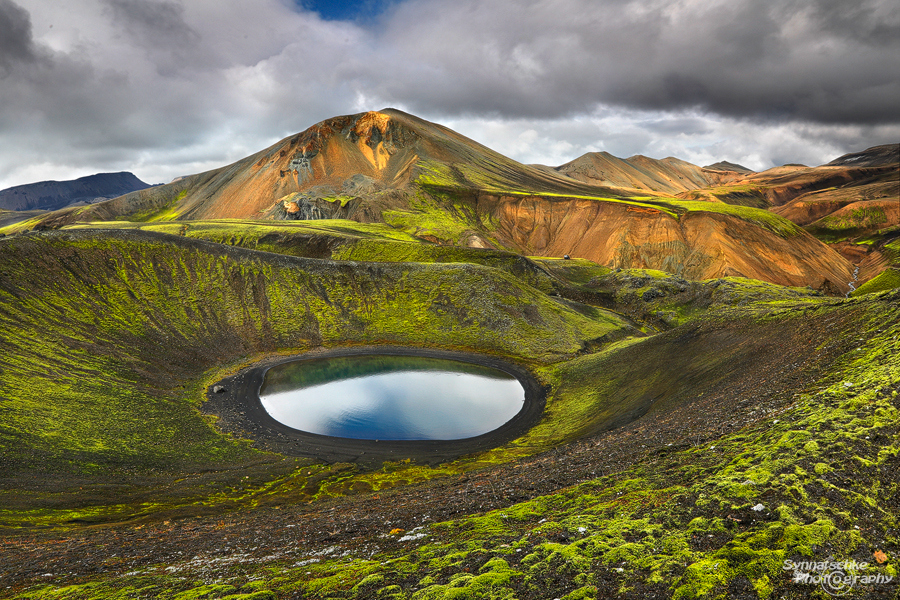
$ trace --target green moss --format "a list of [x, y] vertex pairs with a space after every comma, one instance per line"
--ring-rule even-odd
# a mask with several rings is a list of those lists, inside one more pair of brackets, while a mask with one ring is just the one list
[[161, 205], [154, 205], [142, 210], [137, 211], [117, 219], [134, 222], [167, 221], [172, 221], [178, 218], [180, 213], [176, 206], [178, 202], [185, 198], [189, 191], [185, 189], [173, 195], [167, 200], [163, 201]]
[[723, 203], [695, 201], [671, 200], [672, 205], [690, 212], [709, 212], [729, 215], [755, 224], [784, 238], [789, 238], [802, 234], [802, 229], [787, 219], [764, 209]]
[[479, 264], [503, 269], [528, 284], [545, 292], [552, 291], [551, 277], [532, 261], [513, 253], [504, 251], [432, 244], [397, 230], [385, 224], [361, 224], [351, 220], [329, 220], [276, 222], [235, 220], [197, 221], [186, 223], [161, 223], [104, 222], [82, 223], [65, 229], [137, 229], [198, 239], [256, 250], [303, 257], [372, 262], [467, 263]]
[[275, 593], [269, 590], [261, 590], [253, 592], [233, 594], [223, 597], [222, 600], [277, 600], [277, 597]]
[[[577, 282], [567, 273], [542, 263], [552, 273], [572, 284], [571, 289], [560, 288], [560, 293], [568, 297], [590, 301], [628, 316], [644, 326], [644, 331], [649, 333], [685, 324], [696, 318], [704, 317], [709, 311], [733, 308], [746, 313], [767, 313], [778, 307], [794, 309], [823, 302], [825, 298], [819, 293], [807, 288], [792, 288], [740, 277], [731, 277], [702, 281], [690, 281], [678, 276], [658, 271], [634, 269], [620, 269], [595, 273], [587, 282]], [[570, 261], [556, 261], [564, 264]]]
[[382, 217], [387, 224], [417, 238], [451, 245], [468, 246], [467, 239], [474, 234], [485, 239], [495, 247], [503, 247], [491, 234], [492, 224], [483, 222], [475, 210], [475, 204], [467, 191], [438, 188], [429, 188], [428, 193], [419, 193], [411, 199], [407, 210], [388, 210], [382, 212]]
[[[131, 468], [168, 486], [187, 485], [141, 510], [157, 511], [186, 500], [251, 508], [270, 495], [302, 501], [344, 493], [357, 483], [376, 490], [528, 455], [583, 435], [599, 434], [614, 420], [677, 418], [681, 408], [714, 392], [758, 403], [761, 411], [717, 439], [667, 445], [580, 484], [492, 511], [428, 525], [423, 540], [348, 547], [309, 562], [270, 557], [204, 581], [190, 559], [150, 566], [146, 575], [88, 574], [74, 586], [63, 578], [15, 594], [22, 598], [105, 598], [256, 594], [332, 598], [392, 597], [449, 598], [583, 597], [636, 589], [681, 598], [728, 597], [730, 586], [745, 582], [761, 597], [777, 597], [789, 584], [783, 566], [786, 559], [867, 556], [875, 548], [886, 548], [892, 558], [900, 545], [895, 474], [900, 447], [897, 436], [900, 335], [896, 291], [844, 300], [815, 298], [800, 290], [778, 290], [751, 282], [697, 282], [715, 296], [705, 315], [654, 337], [612, 339], [622, 331], [614, 316], [585, 318], [501, 269], [463, 264], [341, 264], [280, 257], [131, 233], [23, 236], [0, 241], [1, 403], [4, 466], [98, 483]], [[435, 468], [398, 461], [368, 474], [350, 465], [316, 465], [260, 454], [219, 434], [195, 411], [206, 387], [220, 374], [265, 354], [348, 340], [354, 343], [396, 342], [475, 348], [531, 364], [550, 390], [546, 417], [535, 429], [506, 447]], [[0, 496], [10, 522], [26, 504], [34, 512], [47, 495], [5, 487]], [[755, 396], [758, 379], [774, 377], [770, 364], [790, 372], [780, 403]], [[100, 501], [70, 495], [82, 504], [57, 507], [88, 518], [103, 518]], [[652, 274], [626, 273], [639, 291], [682, 282]], [[555, 275], [588, 288], [610, 274], [587, 275], [568, 265]], [[184, 473], [196, 468], [238, 472], [239, 478]], [[747, 387], [728, 388], [748, 368]], [[872, 572], [897, 574], [894, 560]], [[775, 353], [781, 362], [752, 362]], [[552, 470], [554, 454], [538, 457]], [[745, 292], [759, 296], [741, 306]], [[114, 496], [132, 498], [127, 488]]]
[[888, 268], [877, 276], [868, 281], [849, 294], [854, 297], [872, 293], [900, 288], [900, 269], [896, 268]]
[[320, 198], [330, 203], [339, 203], [341, 208], [345, 208], [350, 201], [354, 199], [353, 197], [349, 196], [328, 196]]
[[245, 585], [240, 591], [235, 585], [217, 583], [209, 584], [187, 581], [179, 577], [130, 576], [114, 581], [61, 587], [43, 586], [23, 593], [18, 597], [24, 600], [121, 600], [137, 598], [152, 598], [162, 600], [276, 600], [277, 596], [273, 591], [266, 589], [249, 590], [250, 586]]
[[562, 278], [571, 283], [581, 284], [585, 284], [598, 277], [601, 277], [611, 272], [610, 268], [602, 266], [589, 260], [576, 258], [572, 259], [568, 259], [549, 257], [529, 257], [534, 261], [555, 275]]
[[5, 235], [11, 235], [32, 230], [36, 226], [43, 220], [43, 216], [37, 216], [5, 226], [0, 227], [0, 234]]
[[478, 574], [459, 574], [448, 583], [443, 585], [438, 584], [430, 585], [412, 595], [413, 600], [488, 600], [499, 600], [515, 598], [515, 590], [511, 587], [514, 579], [522, 575], [511, 569], [506, 561], [497, 557], [489, 561], [480, 569]]
[[837, 215], [830, 215], [818, 220], [812, 227], [819, 233], [827, 231], [828, 232], [836, 233], [848, 230], [855, 231], [865, 229], [870, 229], [888, 221], [887, 217], [882, 208], [878, 207], [865, 207], [856, 209]]
[[221, 220], [195, 221], [176, 223], [140, 223], [132, 221], [100, 221], [79, 223], [68, 226], [64, 229], [134, 229], [179, 235], [231, 245], [298, 256], [307, 256], [309, 251], [301, 248], [310, 243], [310, 236], [333, 238], [337, 241], [348, 240], [386, 240], [420, 242], [415, 238], [398, 231], [382, 223], [362, 223], [340, 219], [328, 219], [309, 221], [264, 221], [223, 219]]
[[[301, 489], [311, 499], [364, 490], [377, 490], [447, 473], [415, 465], [404, 466], [404, 473], [351, 473], [335, 470], [311, 484], [308, 477], [284, 476], [296, 463], [278, 456], [262, 456], [247, 444], [219, 433], [198, 411], [207, 387], [220, 373], [220, 365], [231, 365], [275, 351], [296, 352], [318, 345], [367, 344], [424, 345], [492, 353], [535, 362], [555, 361], [580, 351], [587, 341], [628, 333], [616, 315], [599, 313], [589, 318], [562, 305], [502, 270], [469, 264], [285, 262], [281, 257], [199, 245], [178, 237], [82, 231], [62, 234], [21, 236], [0, 241], [0, 325], [3, 329], [0, 386], [0, 440], [6, 473], [37, 469], [59, 479], [64, 490], [80, 485], [62, 483], [73, 473], [82, 478], [122, 477], [126, 499], [141, 495], [128, 473], [164, 472], [163, 479], [194, 469], [215, 470], [262, 460], [264, 476], [248, 485], [235, 474], [223, 477], [229, 483], [214, 492], [193, 487], [216, 476], [190, 477], [165, 500], [65, 506], [64, 495], [47, 502], [27, 493], [0, 495], [12, 504], [0, 507], [5, 523], [41, 525], [116, 519], [170, 509], [179, 504], [253, 504], [261, 498]], [[529, 452], [527, 444], [455, 465], [453, 472]]]

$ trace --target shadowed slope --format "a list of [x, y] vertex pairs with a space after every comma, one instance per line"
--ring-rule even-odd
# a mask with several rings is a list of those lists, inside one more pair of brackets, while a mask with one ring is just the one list
[[842, 156], [826, 164], [826, 166], [849, 166], [862, 167], [885, 166], [896, 165], [900, 164], [900, 144], [888, 144], [869, 148], [860, 152], [850, 153]]
[[0, 191], [0, 209], [22, 211], [38, 209], [45, 210], [54, 210], [79, 202], [93, 202], [101, 198], [111, 198], [150, 187], [150, 185], [140, 180], [130, 172], [120, 172], [118, 173], [102, 173], [67, 181], [46, 181], [12, 187]]

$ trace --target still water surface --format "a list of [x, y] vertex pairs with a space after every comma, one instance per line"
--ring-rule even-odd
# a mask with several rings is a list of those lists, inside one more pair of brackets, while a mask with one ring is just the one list
[[260, 400], [265, 410], [276, 420], [292, 428], [312, 433], [342, 438], [385, 440], [452, 440], [473, 437], [496, 429], [511, 419], [523, 408], [526, 393], [516, 377], [499, 370], [461, 361], [409, 356], [363, 355], [288, 362], [271, 368], [267, 372], [260, 390]]

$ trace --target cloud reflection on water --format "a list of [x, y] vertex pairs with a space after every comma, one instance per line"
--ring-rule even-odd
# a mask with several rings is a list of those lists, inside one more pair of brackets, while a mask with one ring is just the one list
[[262, 406], [273, 418], [295, 429], [325, 435], [358, 439], [403, 440], [448, 440], [472, 437], [494, 430], [508, 421], [520, 411], [524, 403], [524, 389], [514, 377], [501, 378], [449, 371], [399, 371], [344, 379], [285, 392], [261, 395]]

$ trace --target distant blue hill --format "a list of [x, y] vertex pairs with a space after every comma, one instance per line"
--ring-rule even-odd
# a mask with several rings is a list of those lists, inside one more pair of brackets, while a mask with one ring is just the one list
[[152, 187], [129, 172], [96, 174], [68, 181], [47, 181], [11, 187], [0, 191], [0, 209], [20, 211], [40, 209], [45, 210], [54, 210], [79, 203], [91, 203], [104, 199], [111, 198], [135, 191]]

